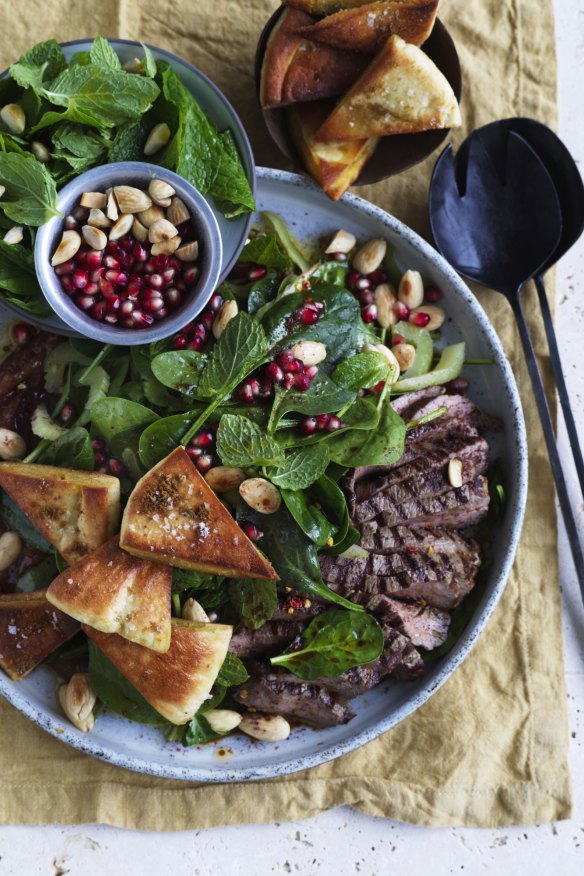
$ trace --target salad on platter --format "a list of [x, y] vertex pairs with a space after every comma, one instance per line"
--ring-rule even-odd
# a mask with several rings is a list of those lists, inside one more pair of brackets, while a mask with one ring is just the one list
[[0, 367], [0, 482], [0, 666], [16, 680], [44, 661], [62, 678], [57, 691], [64, 714], [82, 731], [89, 731], [103, 709], [161, 729], [168, 739], [192, 746], [240, 731], [267, 743], [285, 739], [296, 724], [329, 727], [352, 720], [351, 700], [384, 680], [413, 681], [456, 643], [480, 596], [480, 575], [489, 558], [489, 529], [503, 501], [484, 433], [497, 426], [466, 394], [469, 384], [460, 371], [469, 362], [464, 343], [444, 344], [441, 292], [414, 270], [401, 270], [384, 238], [360, 241], [343, 229], [320, 241], [298, 242], [277, 214], [263, 213], [234, 269], [193, 323], [166, 340], [129, 349], [77, 338], [64, 339], [20, 324], [9, 326]]

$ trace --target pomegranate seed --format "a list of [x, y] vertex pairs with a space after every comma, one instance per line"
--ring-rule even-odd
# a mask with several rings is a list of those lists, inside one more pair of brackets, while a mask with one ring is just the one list
[[259, 397], [267, 399], [272, 398], [274, 394], [274, 384], [270, 378], [266, 378], [260, 382], [260, 386]]
[[25, 323], [18, 323], [12, 327], [12, 336], [15, 342], [20, 345], [27, 343], [32, 338], [35, 333], [35, 329], [31, 326]]
[[250, 282], [254, 282], [263, 279], [267, 274], [267, 267], [263, 266], [256, 266], [249, 269], [247, 273], [247, 278]]
[[76, 254], [74, 261], [77, 267], [81, 267], [86, 265], [87, 251], [81, 250]]
[[130, 329], [134, 329], [135, 327], [133, 322], [132, 315], [121, 315], [119, 318], [119, 324], [124, 328]]
[[357, 281], [363, 276], [359, 272], [355, 271], [349, 271], [346, 276], [346, 282], [347, 286], [350, 290], [355, 291]]
[[66, 423], [70, 422], [75, 416], [76, 411], [73, 405], [69, 402], [64, 404], [60, 414], [60, 418], [61, 422]]
[[107, 464], [109, 471], [113, 475], [119, 477], [125, 476], [127, 473], [126, 467], [124, 465], [121, 461], [115, 458], [110, 458]]
[[106, 447], [106, 444], [104, 440], [99, 438], [92, 439], [92, 449], [95, 451], [105, 451]]
[[68, 294], [73, 293], [76, 289], [73, 279], [73, 277], [70, 273], [61, 277], [61, 288]]
[[312, 366], [305, 367], [304, 372], [305, 375], [309, 377], [310, 381], [311, 379], [312, 381], [318, 372], [318, 367], [315, 365], [310, 365]]
[[371, 280], [367, 277], [360, 277], [355, 284], [355, 291], [362, 291], [370, 288], [372, 284], [371, 285]]
[[346, 253], [340, 252], [327, 253], [328, 260], [332, 261], [343, 262], [347, 261], [348, 257]]
[[190, 446], [185, 448], [187, 455], [194, 461], [199, 458], [202, 454], [202, 449]]
[[299, 391], [304, 392], [309, 389], [311, 384], [311, 380], [306, 373], [299, 373], [295, 375], [295, 386]]
[[[214, 311], [218, 311], [224, 301], [221, 295], [216, 292], [209, 301], [209, 305], [210, 309]], [[190, 282], [187, 280], [187, 276], [193, 269], [189, 268], [184, 275], [185, 282]], [[197, 272], [197, 278], [198, 276], [198, 269], [195, 269]], [[190, 281], [194, 283], [194, 280]]]
[[385, 381], [379, 381], [375, 386], [370, 389], [370, 393], [377, 394], [381, 393], [385, 385]]
[[136, 328], [145, 328], [149, 327], [153, 324], [154, 320], [152, 316], [143, 312], [139, 310], [134, 310], [132, 315], [132, 319], [133, 323]]
[[254, 396], [258, 396], [261, 388], [258, 378], [247, 378], [246, 384], [250, 386]]
[[295, 385], [295, 375], [290, 372], [286, 372], [284, 378], [284, 386], [287, 390], [291, 388]]
[[85, 224], [86, 220], [89, 215], [89, 210], [81, 205], [77, 205], [72, 212], [72, 216], [77, 222]]
[[135, 260], [142, 262], [146, 262], [148, 259], [148, 252], [145, 247], [138, 243], [136, 243], [132, 250], [132, 254]]
[[121, 303], [121, 298], [117, 294], [107, 299], [107, 313], [110, 314], [116, 313], [120, 309]]
[[290, 370], [294, 370], [294, 365], [292, 364], [297, 361], [291, 349], [287, 349], [289, 350], [284, 350], [277, 354], [275, 362], [286, 372]]
[[90, 281], [94, 283], [98, 283], [101, 279], [105, 277], [105, 273], [106, 269], [101, 267], [93, 270], [90, 275]]
[[359, 295], [359, 301], [362, 306], [367, 306], [373, 304], [375, 300], [373, 293], [368, 290], [364, 290]]
[[145, 268], [146, 273], [154, 273], [156, 270], [154, 257], [149, 257], [144, 266]]
[[86, 260], [86, 264], [88, 268], [98, 268], [101, 266], [103, 258], [103, 252], [99, 250], [92, 250], [87, 253]]
[[155, 272], [162, 272], [169, 267], [170, 261], [169, 256], [161, 254], [154, 257]]
[[63, 225], [65, 230], [78, 230], [79, 225], [75, 218], [71, 214], [65, 218]]
[[98, 284], [94, 282], [89, 282], [86, 287], [84, 291], [86, 295], [95, 296], [99, 293], [99, 289]]
[[318, 321], [319, 315], [317, 311], [313, 309], [308, 307], [304, 307], [297, 311], [297, 317], [302, 324], [307, 325], [311, 325]]
[[128, 284], [128, 294], [138, 294], [144, 285], [144, 281], [142, 277], [132, 274], [129, 279]]
[[215, 314], [211, 311], [206, 310], [201, 315], [201, 320], [203, 324], [207, 330], [211, 330], [215, 318]]
[[112, 297], [116, 294], [113, 284], [109, 281], [105, 279], [101, 279], [99, 282], [99, 287], [101, 292], [103, 296], [107, 298]]
[[176, 273], [176, 269], [169, 267], [162, 272], [163, 281], [166, 286], [170, 285], [175, 277]]
[[187, 346], [189, 350], [190, 349], [200, 352], [204, 345], [205, 341], [200, 337], [195, 337], [191, 340], [190, 340]]
[[198, 323], [191, 327], [191, 333], [200, 338], [204, 341], [206, 340], [208, 335], [208, 330], [203, 323]]
[[252, 541], [257, 541], [263, 537], [263, 533], [252, 523], [247, 521], [243, 521], [240, 525], [241, 528], [247, 537]]
[[135, 305], [133, 301], [127, 300], [122, 301], [120, 305], [120, 314], [126, 316], [131, 315], [135, 309]]
[[366, 323], [371, 323], [375, 321], [377, 317], [377, 308], [375, 304], [371, 304], [361, 309], [361, 316], [362, 320]]
[[73, 283], [77, 289], [84, 289], [87, 285], [89, 281], [89, 276], [87, 271], [80, 270], [76, 270], [73, 275]]
[[103, 321], [107, 311], [107, 305], [104, 300], [100, 300], [93, 304], [93, 306], [90, 311], [91, 316], [98, 321]]
[[317, 421], [315, 417], [306, 417], [301, 421], [300, 426], [300, 430], [302, 434], [306, 435], [310, 435], [316, 430], [317, 426]]
[[399, 334], [395, 334], [392, 338], [392, 346], [396, 346], [399, 345], [404, 344], [406, 343], [406, 339], [403, 335]]
[[142, 300], [142, 306], [146, 312], [154, 314], [164, 307], [164, 302], [161, 296], [155, 297], [153, 296]]
[[212, 456], [208, 454], [202, 454], [197, 460], [195, 464], [199, 472], [203, 474], [211, 469], [214, 461]]
[[431, 303], [435, 303], [441, 300], [442, 294], [440, 288], [435, 285], [428, 285], [425, 290], [425, 298], [427, 302]]
[[173, 341], [173, 348], [177, 350], [183, 349], [188, 345], [189, 339], [186, 334], [181, 333], [174, 336]]
[[104, 277], [115, 285], [124, 286], [128, 284], [128, 275], [121, 271], [112, 270], [107, 270]]
[[275, 382], [280, 383], [284, 380], [284, 372], [280, 366], [276, 362], [272, 362], [267, 365], [266, 370], [266, 374], [271, 380]]
[[70, 260], [56, 266], [54, 270], [57, 276], [62, 276], [73, 272], [76, 266], [74, 260]]
[[118, 241], [120, 248], [126, 252], [132, 251], [136, 243], [135, 239], [129, 234], [127, 234]]
[[73, 299], [74, 303], [82, 310], [88, 310], [92, 308], [95, 303], [95, 299], [91, 296], [86, 294], [77, 294]]
[[211, 446], [214, 442], [214, 436], [212, 432], [204, 430], [198, 433], [191, 440], [190, 445], [198, 447], [207, 447]]
[[421, 328], [427, 326], [430, 321], [430, 314], [423, 312], [419, 312], [415, 313], [411, 313], [409, 317], [409, 322], [415, 326]]
[[183, 279], [177, 279], [175, 284], [176, 288], [183, 292], [186, 291], [187, 286]]
[[177, 289], [173, 287], [167, 289], [164, 296], [166, 303], [169, 307], [175, 307], [179, 305], [182, 301], [182, 293]]
[[108, 312], [105, 317], [104, 320], [106, 323], [114, 325], [118, 323], [119, 319], [117, 313], [113, 312]]
[[164, 318], [168, 315], [168, 309], [164, 306], [160, 308], [152, 314], [155, 320], [158, 321], [162, 320]]
[[148, 281], [152, 288], [160, 290], [164, 287], [165, 284], [162, 275], [157, 273], [150, 274]]
[[409, 308], [402, 302], [398, 300], [394, 305], [394, 310], [396, 315], [398, 319], [404, 321], [408, 320], [409, 316]]
[[317, 416], [316, 419], [316, 428], [321, 430], [326, 428], [330, 419], [330, 414], [325, 413]]
[[334, 415], [330, 417], [326, 427], [326, 430], [330, 432], [338, 430], [341, 426], [341, 421], [338, 417]]
[[386, 283], [388, 280], [388, 276], [386, 272], [378, 269], [378, 270], [372, 272], [369, 276], [369, 278], [374, 285], [377, 285], [382, 283]]
[[105, 462], [106, 457], [103, 453], [99, 452], [95, 452], [94, 455], [94, 461], [95, 465], [100, 466], [102, 466]]
[[254, 394], [250, 386], [246, 384], [244, 384], [237, 393], [238, 397], [243, 403], [248, 404], [254, 404]]
[[103, 263], [107, 269], [119, 270], [120, 266], [120, 263], [118, 259], [112, 255], [106, 255], [103, 260]]
[[[185, 285], [190, 287], [194, 286], [197, 282], [200, 275], [200, 271], [198, 267], [192, 266], [184, 273], [183, 277]], [[211, 305], [212, 309], [218, 310], [221, 305], [220, 304], [216, 306]], [[222, 304], [221, 296], [213, 296], [213, 298], [218, 298]]]
[[118, 254], [122, 251], [117, 241], [108, 241], [105, 248], [107, 254]]

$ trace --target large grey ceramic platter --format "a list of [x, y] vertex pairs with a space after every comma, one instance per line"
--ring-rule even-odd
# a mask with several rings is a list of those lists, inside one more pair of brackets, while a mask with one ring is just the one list
[[399, 723], [427, 701], [466, 657], [483, 630], [505, 586], [519, 538], [527, 490], [527, 455], [525, 431], [516, 385], [498, 339], [475, 297], [436, 251], [404, 225], [380, 209], [355, 196], [346, 195], [340, 203], [330, 202], [317, 187], [300, 176], [275, 170], [258, 169], [258, 209], [278, 212], [299, 238], [313, 238], [343, 227], [355, 233], [361, 240], [382, 235], [389, 241], [402, 268], [420, 269], [426, 281], [436, 283], [444, 291], [444, 305], [449, 315], [445, 332], [448, 342], [463, 339], [467, 342], [469, 358], [487, 358], [494, 361], [489, 367], [469, 366], [467, 374], [472, 384], [471, 396], [489, 412], [500, 417], [504, 427], [494, 443], [493, 455], [503, 462], [507, 497], [506, 509], [495, 538], [494, 561], [482, 586], [481, 600], [463, 636], [447, 656], [431, 665], [425, 678], [415, 683], [386, 682], [352, 702], [357, 716], [347, 725], [323, 730], [295, 729], [289, 739], [277, 744], [253, 742], [239, 733], [220, 742], [189, 748], [165, 742], [159, 732], [112, 715], [100, 716], [91, 735], [82, 734], [65, 722], [56, 705], [54, 673], [41, 667], [30, 678], [14, 683], [0, 672], [0, 692], [19, 710], [62, 741], [110, 763], [146, 773], [182, 780], [222, 782], [264, 778], [292, 772], [330, 760], [361, 746]]
[[[149, 46], [156, 61], [166, 61], [196, 99], [204, 112], [219, 131], [230, 130], [233, 136], [247, 177], [255, 194], [255, 169], [253, 155], [247, 134], [235, 110], [217, 86], [199, 70], [181, 58], [165, 50]], [[227, 220], [210, 195], [207, 200], [218, 222], [222, 245], [222, 262], [219, 282], [223, 281], [233, 266], [246, 240], [251, 222], [251, 215], [247, 213]], [[6, 303], [0, 295], [0, 315], [6, 310], [42, 328], [46, 328], [61, 334], [73, 335], [78, 334], [56, 315], [42, 319], [24, 313], [14, 305]], [[140, 43], [128, 40], [110, 39], [110, 43], [116, 51], [122, 63], [143, 55], [143, 49]], [[77, 40], [61, 44], [67, 61], [77, 52], [87, 51], [91, 48], [92, 40]]]

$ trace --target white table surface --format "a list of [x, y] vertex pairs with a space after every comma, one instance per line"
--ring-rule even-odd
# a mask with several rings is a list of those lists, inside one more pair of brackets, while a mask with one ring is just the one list
[[[492, 873], [575, 876], [584, 872], [584, 611], [565, 539], [560, 531], [560, 553], [571, 742], [570, 758], [574, 788], [574, 814], [571, 820], [549, 825], [486, 830], [456, 828], [426, 829], [361, 815], [343, 807], [307, 821], [167, 834], [131, 832], [100, 825], [65, 827], [0, 827], [0, 876], [62, 876], [95, 876], [139, 873], [143, 876], [236, 876], [258, 876], [285, 873], [381, 876], [406, 873], [410, 876]], [[582, 70], [584, 66], [584, 0], [555, 0], [559, 74], [560, 135], [580, 165], [584, 160], [584, 124], [582, 114]], [[584, 237], [563, 260], [559, 268], [557, 326], [571, 397], [579, 427], [584, 430], [584, 369], [581, 358], [584, 323]], [[569, 482], [581, 524], [584, 520], [584, 508], [574, 475]], [[561, 446], [568, 446], [560, 426]]]

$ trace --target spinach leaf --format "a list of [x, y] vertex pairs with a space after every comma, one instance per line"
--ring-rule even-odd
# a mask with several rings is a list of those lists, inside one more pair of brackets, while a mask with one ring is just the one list
[[267, 277], [253, 284], [250, 289], [247, 301], [247, 309], [249, 314], [257, 314], [259, 310], [274, 299], [278, 290], [279, 282], [278, 277]]
[[189, 589], [198, 590], [204, 590], [217, 588], [223, 583], [223, 577], [201, 573], [190, 570], [185, 570], [177, 568], [173, 568], [172, 587], [173, 592], [182, 592]]
[[49, 553], [53, 551], [51, 544], [41, 535], [31, 523], [28, 518], [8, 495], [3, 491], [0, 495], [0, 517], [9, 529], [16, 531], [27, 544], [36, 549], [45, 553]]
[[307, 271], [310, 264], [302, 247], [288, 228], [286, 224], [278, 214], [273, 213], [266, 211], [261, 215], [270, 229], [271, 228], [279, 241], [282, 247], [296, 266], [303, 272]]
[[67, 67], [67, 62], [64, 54], [59, 44], [53, 39], [38, 43], [32, 47], [20, 57], [18, 63], [34, 66], [37, 65], [46, 65], [45, 70], [46, 77], [51, 80], [58, 76]]
[[357, 390], [370, 388], [381, 382], [386, 380], [389, 374], [389, 365], [387, 361], [379, 352], [360, 352], [337, 365], [333, 372], [332, 377], [337, 384], [347, 389]]
[[33, 127], [33, 132], [60, 121], [69, 120], [101, 129], [106, 129], [138, 119], [149, 109], [159, 93], [159, 88], [152, 79], [110, 69], [105, 76], [102, 68], [91, 63], [83, 66], [70, 66], [42, 91], [43, 96], [52, 104], [66, 108], [64, 113], [50, 111], [45, 113], [39, 122]]
[[[245, 625], [253, 630], [259, 629], [266, 622], [271, 619], [277, 607], [278, 601], [277, 591], [275, 582], [259, 580], [237, 580], [229, 582], [229, 589], [230, 603], [236, 611], [238, 616]], [[246, 679], [241, 680], [230, 683], [243, 683]]]
[[112, 71], [122, 71], [122, 66], [118, 57], [114, 49], [104, 37], [98, 36], [94, 39], [90, 52], [90, 59], [92, 64], [103, 69], [107, 72]]
[[42, 454], [39, 461], [44, 464], [53, 465], [75, 469], [88, 470], [94, 470], [94, 455], [90, 436], [85, 428], [77, 425], [51, 443]]
[[46, 316], [50, 311], [38, 284], [35, 271], [33, 253], [20, 244], [8, 244], [0, 239], [0, 288], [7, 292], [3, 297], [7, 300], [34, 313]]
[[282, 581], [292, 588], [359, 612], [364, 609], [332, 591], [323, 583], [319, 566], [316, 546], [297, 525], [287, 509], [283, 506], [273, 514], [263, 515], [255, 512], [246, 505], [241, 504], [237, 510], [237, 519], [251, 521], [264, 533], [261, 546], [272, 563]]
[[46, 588], [58, 574], [57, 564], [54, 555], [50, 555], [41, 560], [38, 564], [28, 569], [18, 580], [14, 588], [15, 592], [20, 593], [27, 593]]
[[218, 143], [220, 148], [218, 152], [218, 169], [209, 190], [217, 205], [227, 218], [232, 218], [243, 213], [253, 211], [256, 205], [252, 190], [240, 159], [233, 136], [230, 131], [225, 131], [218, 135]]
[[33, 157], [28, 158], [14, 153], [0, 153], [0, 181], [5, 188], [0, 205], [6, 216], [18, 223], [35, 226], [40, 226], [54, 215], [60, 215], [57, 209], [57, 199], [55, 183], [45, 166]]
[[201, 373], [207, 362], [207, 356], [193, 350], [181, 350], [161, 353], [153, 358], [151, 364], [152, 372], [158, 381], [165, 386], [175, 390], [186, 396], [195, 395]]
[[336, 286], [345, 289], [345, 281], [348, 270], [347, 262], [327, 261], [329, 262], [321, 262], [310, 278], [312, 284], [319, 279], [324, 284]]
[[298, 413], [311, 416], [326, 413], [335, 412], [355, 401], [356, 392], [338, 387], [323, 370], [319, 370], [312, 382], [308, 390], [303, 392], [294, 388], [287, 390], [280, 386], [277, 386], [270, 419], [269, 431], [274, 431], [285, 414], [292, 411]]
[[387, 399], [381, 406], [379, 424], [377, 428], [367, 432], [355, 429], [345, 430], [334, 436], [328, 443], [330, 458], [338, 464], [350, 467], [392, 464], [403, 456], [406, 428], [405, 423], [392, 407]]
[[110, 397], [109, 396], [96, 402], [92, 409], [91, 415], [92, 425], [101, 437], [109, 444], [118, 434], [139, 428], [143, 428], [159, 420], [158, 415], [148, 408], [142, 405], [125, 399]]
[[247, 467], [265, 465], [279, 465], [284, 461], [282, 451], [279, 444], [254, 423], [245, 417], [228, 414], [224, 414], [220, 421], [216, 439], [217, 452], [224, 465]]
[[328, 520], [326, 516], [316, 506], [310, 499], [307, 493], [301, 490], [293, 490], [281, 489], [282, 498], [289, 512], [305, 535], [320, 548], [324, 548], [337, 531], [336, 526]]
[[197, 412], [189, 412], [182, 414], [177, 414], [162, 418], [152, 423], [142, 432], [139, 442], [139, 454], [142, 464], [148, 469], [152, 468], [180, 444], [185, 433], [197, 418]]
[[[227, 652], [225, 659], [219, 671], [215, 684], [219, 686], [226, 687], [242, 684], [249, 678], [249, 674], [241, 660], [233, 653]], [[264, 583], [275, 583], [273, 582], [261, 582]], [[253, 582], [247, 582], [248, 585]]]
[[351, 668], [370, 662], [378, 658], [382, 652], [384, 643], [383, 632], [377, 621], [368, 613], [357, 613], [334, 609], [314, 618], [307, 628], [285, 653], [269, 659], [273, 665], [282, 666], [304, 680], [312, 680], [322, 677], [332, 678]]
[[199, 383], [199, 396], [208, 398], [219, 395], [227, 395], [251, 371], [260, 364], [268, 349], [265, 333], [257, 321], [247, 313], [241, 312], [229, 322], [212, 351]]
[[91, 640], [89, 640], [89, 678], [91, 686], [98, 699], [109, 709], [115, 713], [124, 715], [128, 719], [141, 723], [158, 726], [168, 726], [168, 722], [150, 705], [132, 684], [128, 681]]
[[327, 475], [323, 475], [320, 479], [309, 487], [308, 494], [311, 500], [317, 503], [322, 510], [336, 525], [333, 545], [326, 545], [324, 552], [329, 554], [338, 555], [360, 540], [360, 532], [351, 524], [348, 507], [344, 493], [335, 481]]
[[279, 487], [289, 490], [303, 490], [323, 475], [329, 462], [329, 455], [327, 447], [323, 444], [318, 444], [290, 452], [286, 457], [284, 463], [274, 473], [268, 472], [271, 481]]
[[277, 238], [273, 235], [264, 235], [251, 240], [244, 247], [239, 257], [238, 261], [246, 263], [249, 262], [280, 270], [285, 270], [291, 267], [292, 263], [288, 255], [281, 247]]

